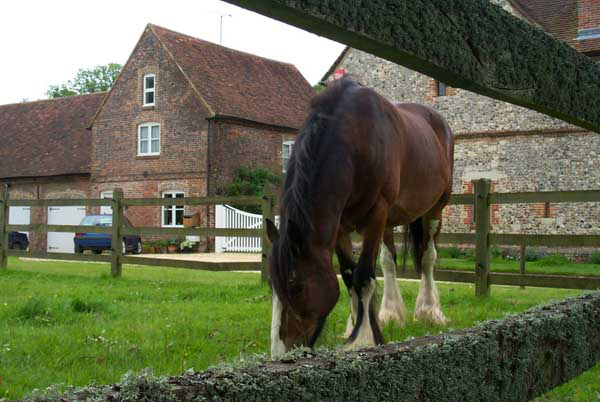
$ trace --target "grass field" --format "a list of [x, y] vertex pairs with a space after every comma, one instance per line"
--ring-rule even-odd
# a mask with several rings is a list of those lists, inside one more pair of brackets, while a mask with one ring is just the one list
[[[150, 366], [157, 375], [177, 375], [188, 369], [203, 370], [209, 366], [246, 358], [254, 354], [267, 354], [269, 349], [270, 307], [270, 290], [259, 282], [259, 275], [251, 273], [216, 273], [178, 269], [129, 266], [124, 267], [122, 278], [115, 280], [109, 276], [110, 267], [106, 264], [18, 260], [10, 258], [8, 271], [0, 272], [0, 398], [15, 399], [30, 393], [33, 389], [61, 383], [78, 385], [115, 383], [129, 370], [137, 371]], [[507, 313], [520, 312], [536, 304], [579, 294], [579, 291], [568, 290], [503, 287], [493, 287], [491, 298], [476, 299], [472, 285], [440, 284], [441, 297], [445, 313], [451, 320], [449, 327], [428, 326], [412, 323], [403, 328], [392, 325], [384, 329], [385, 340], [393, 341], [472, 326], [485, 319], [500, 318]], [[600, 399], [600, 365], [592, 370], [543, 397], [543, 401], [587, 401]], [[342, 291], [342, 297], [329, 319], [319, 345], [339, 348], [348, 313], [348, 297]], [[401, 288], [409, 309], [413, 309], [418, 287], [416, 282], [402, 281]]]

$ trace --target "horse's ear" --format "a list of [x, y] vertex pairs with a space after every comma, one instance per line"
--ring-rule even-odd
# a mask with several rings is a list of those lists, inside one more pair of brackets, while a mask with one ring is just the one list
[[279, 233], [277, 228], [273, 222], [269, 219], [266, 219], [267, 235], [267, 236], [271, 243], [273, 243], [279, 240]]

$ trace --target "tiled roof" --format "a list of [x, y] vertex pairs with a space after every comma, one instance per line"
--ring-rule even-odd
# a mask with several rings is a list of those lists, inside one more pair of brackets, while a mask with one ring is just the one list
[[0, 178], [16, 177], [35, 177], [90, 173], [91, 143], [91, 134], [85, 127], [94, 115], [106, 93], [102, 92], [92, 94], [31, 102], [5, 105], [0, 105], [0, 138], [3, 145], [0, 149]]
[[164, 45], [175, 61], [216, 116], [230, 116], [275, 125], [294, 128], [300, 128], [307, 113], [310, 100], [314, 93], [311, 86], [293, 65], [264, 58], [238, 51], [175, 32], [149, 23], [150, 28]]
[[576, 37], [577, 33], [578, 18], [577, 11], [577, 0], [511, 0], [519, 9], [541, 26], [544, 30], [557, 38], [572, 45], [572, 40]]

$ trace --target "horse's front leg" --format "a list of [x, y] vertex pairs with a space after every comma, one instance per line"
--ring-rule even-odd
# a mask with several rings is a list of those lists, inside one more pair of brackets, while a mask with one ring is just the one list
[[358, 300], [353, 289], [353, 274], [356, 268], [356, 264], [353, 259], [352, 246], [350, 237], [350, 233], [344, 232], [339, 232], [336, 243], [336, 253], [340, 267], [340, 273], [348, 291], [350, 298], [350, 313], [347, 322], [345, 331], [343, 336], [346, 338], [350, 337], [356, 321], [357, 307]]
[[369, 223], [363, 232], [363, 246], [357, 267], [354, 271], [352, 285], [357, 305], [356, 324], [346, 344], [347, 349], [356, 349], [384, 343], [383, 336], [379, 327], [376, 312], [376, 289], [375, 264], [378, 250], [381, 243], [387, 218], [387, 209], [381, 204], [372, 209]]

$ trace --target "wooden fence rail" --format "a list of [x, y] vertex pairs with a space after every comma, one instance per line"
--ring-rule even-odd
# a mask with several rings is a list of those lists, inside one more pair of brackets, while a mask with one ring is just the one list
[[[122, 190], [118, 189], [114, 190], [112, 198], [96, 199], [59, 199], [37, 200], [10, 200], [7, 192], [0, 192], [0, 269], [7, 269], [7, 256], [80, 261], [110, 262], [111, 266], [111, 274], [115, 277], [122, 276], [122, 263], [131, 264], [173, 267], [214, 271], [253, 270], [260, 270], [264, 281], [267, 277], [267, 268], [268, 242], [263, 240], [262, 262], [217, 263], [157, 258], [124, 256], [122, 252], [121, 240], [124, 235], [215, 236], [266, 237], [265, 229], [200, 228], [125, 227], [122, 212], [129, 206], [215, 205], [225, 204], [262, 206], [263, 220], [267, 218], [274, 220], [273, 213], [275, 202], [275, 193], [273, 187], [266, 187], [264, 196], [212, 197], [199, 198], [195, 197], [170, 199], [164, 198], [157, 199], [123, 198]], [[10, 231], [103, 233], [111, 234], [111, 255], [89, 255], [65, 253], [53, 253], [37, 251], [8, 250], [8, 235]], [[71, 225], [53, 225], [43, 224], [13, 225], [9, 224], [9, 206], [49, 207], [54, 206], [112, 206], [112, 227]]]
[[[274, 188], [268, 186], [263, 197], [253, 196], [159, 199], [123, 198], [121, 190], [115, 190], [112, 199], [24, 200], [10, 200], [7, 192], [0, 193], [0, 269], [6, 268], [6, 256], [14, 256], [71, 260], [110, 262], [112, 276], [120, 276], [123, 263], [132, 264], [175, 267], [216, 271], [235, 270], [260, 270], [262, 279], [267, 279], [270, 244], [267, 240], [265, 224], [262, 229], [226, 228], [190, 228], [124, 227], [123, 222], [123, 211], [130, 206], [213, 205], [221, 204], [256, 205], [262, 208], [263, 221], [267, 218], [274, 220], [274, 211], [277, 200]], [[566, 235], [504, 234], [491, 232], [491, 204], [504, 204], [554, 202], [552, 203], [600, 202], [600, 190], [511, 193], [490, 193], [490, 181], [485, 179], [474, 181], [475, 194], [457, 194], [450, 197], [449, 205], [474, 205], [476, 224], [475, 233], [441, 233], [438, 242], [445, 244], [475, 244], [476, 258], [473, 271], [436, 270], [436, 278], [443, 281], [474, 283], [477, 295], [489, 295], [491, 284], [522, 286], [557, 287], [583, 289], [600, 289], [600, 277], [571, 276], [526, 274], [524, 259], [526, 246], [581, 247], [600, 247], [600, 235]], [[261, 237], [262, 251], [261, 263], [215, 263], [155, 258], [123, 256], [120, 239], [123, 235], [220, 236]], [[8, 235], [10, 231], [73, 232], [108, 233], [112, 235], [111, 255], [86, 255], [8, 250]], [[82, 206], [112, 206], [113, 212], [113, 227], [33, 224], [27, 225], [9, 225], [9, 206]], [[513, 245], [521, 247], [521, 260], [520, 273], [498, 273], [490, 271], [490, 247], [494, 245]], [[398, 277], [418, 279], [414, 272], [399, 272]], [[403, 233], [396, 233], [395, 237], [400, 243], [403, 238]]]

